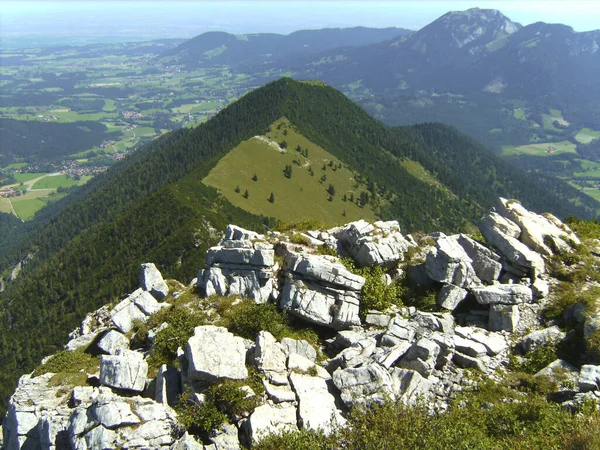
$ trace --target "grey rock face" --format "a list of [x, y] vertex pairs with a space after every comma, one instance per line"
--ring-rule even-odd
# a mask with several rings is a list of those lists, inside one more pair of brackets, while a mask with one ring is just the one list
[[281, 308], [286, 309], [292, 314], [310, 322], [339, 330], [347, 328], [352, 325], [360, 325], [359, 310], [359, 298], [356, 292], [323, 287], [298, 280], [287, 279], [282, 292], [280, 303]]
[[173, 367], [169, 367], [164, 363], [159, 370], [156, 379], [156, 385], [155, 398], [156, 402], [163, 404], [167, 404], [172, 407], [177, 403], [177, 398], [182, 391], [181, 386], [181, 377], [179, 371]]
[[[274, 284], [274, 253], [273, 246], [264, 242], [253, 242], [249, 240], [223, 240], [220, 245], [209, 249], [206, 258], [207, 269], [199, 272], [197, 285], [203, 291], [206, 296], [219, 295], [238, 295], [244, 298], [252, 298], [258, 303], [263, 303], [269, 300], [272, 296]], [[233, 235], [246, 235], [247, 233], [239, 233], [232, 231]]]
[[455, 334], [454, 339], [455, 348], [457, 352], [477, 358], [479, 358], [487, 354], [487, 350], [484, 345], [476, 341], [470, 339], [466, 339]]
[[510, 305], [524, 303], [530, 303], [533, 299], [532, 290], [527, 286], [516, 284], [510, 284], [506, 285], [498, 284], [497, 285], [481, 287], [475, 287], [471, 289], [478, 303], [484, 305], [492, 305], [501, 304]]
[[414, 405], [428, 395], [432, 386], [432, 382], [424, 377], [417, 371], [404, 369], [394, 368], [391, 373], [392, 379], [394, 383], [394, 389], [397, 400], [406, 405]]
[[584, 392], [600, 390], [600, 366], [590, 365], [582, 365], [579, 376], [579, 391]]
[[517, 328], [520, 318], [518, 306], [512, 305], [495, 304], [490, 305], [489, 320], [488, 328], [492, 331], [505, 331], [514, 332]]
[[139, 283], [142, 288], [158, 300], [162, 300], [168, 295], [169, 289], [160, 272], [156, 267], [154, 263], [141, 264], [141, 268], [139, 278]]
[[401, 368], [410, 369], [419, 372], [422, 376], [427, 377], [431, 375], [437, 363], [437, 359], [440, 352], [440, 348], [438, 344], [433, 341], [426, 338], [422, 338], [415, 342], [400, 361], [399, 365]]
[[356, 262], [359, 267], [378, 265], [383, 265], [403, 259], [403, 255], [414, 243], [410, 241], [401, 234], [399, 225], [397, 221], [384, 222], [380, 221], [372, 225], [363, 220], [348, 224], [336, 233], [339, 241], [343, 247], [347, 248], [349, 253]]
[[136, 296], [143, 291], [139, 288], [138, 290], [122, 301], [110, 312], [113, 324], [121, 333], [125, 334], [133, 329], [133, 325], [136, 320], [142, 321], [146, 321], [146, 315], [136, 306], [131, 298]]
[[110, 330], [101, 338], [97, 345], [100, 350], [105, 353], [111, 355], [115, 355], [117, 352], [117, 350], [127, 350], [130, 344], [129, 340], [126, 336], [119, 332], [115, 330]]
[[219, 430], [215, 431], [214, 435], [209, 438], [210, 442], [215, 446], [216, 450], [236, 450], [241, 449], [238, 436], [238, 430], [235, 425], [224, 423]]
[[452, 312], [458, 305], [462, 301], [467, 297], [468, 292], [464, 289], [454, 285], [444, 285], [438, 294], [436, 301], [439, 306]]
[[340, 392], [341, 399], [349, 408], [356, 404], [383, 404], [387, 400], [395, 400], [394, 386], [394, 382], [388, 371], [378, 364], [371, 364], [358, 368], [337, 369], [333, 374], [333, 382]]
[[194, 335], [189, 339], [185, 349], [185, 355], [189, 364], [188, 371], [188, 376], [191, 380], [211, 382], [221, 378], [238, 379], [244, 379], [249, 376], [245, 366], [246, 350], [243, 339], [235, 336], [222, 327], [208, 326], [195, 327]]
[[116, 388], [136, 391], [140, 392], [144, 390], [146, 378], [148, 370], [148, 364], [144, 360], [142, 354], [134, 351], [126, 350], [118, 350], [116, 355], [102, 355], [100, 363], [100, 383], [105, 386]]
[[289, 252], [285, 257], [283, 270], [290, 272], [304, 280], [310, 280], [339, 289], [357, 292], [361, 290], [365, 282], [364, 278], [358, 275], [352, 273], [334, 257], [316, 255], [298, 254]]
[[247, 230], [238, 226], [231, 224], [226, 227], [225, 240], [252, 240], [256, 239], [259, 240], [263, 240], [264, 236], [255, 232]]
[[387, 330], [381, 338], [381, 345], [391, 347], [399, 344], [403, 341], [412, 341], [416, 334], [416, 326], [406, 319], [396, 315], [392, 320], [388, 326]]
[[375, 310], [370, 310], [367, 314], [365, 320], [365, 324], [378, 327], [385, 328], [387, 327], [390, 321], [390, 316]]
[[459, 287], [468, 287], [472, 285], [476, 278], [471, 259], [454, 238], [445, 236], [441, 236], [436, 239], [436, 247], [429, 252], [426, 257], [425, 268], [429, 277], [433, 280], [447, 284], [452, 284]]
[[254, 410], [247, 423], [247, 430], [250, 442], [258, 442], [267, 435], [278, 433], [284, 430], [294, 431], [298, 431], [296, 413], [296, 408], [288, 402], [276, 405], [266, 404], [260, 406]]
[[565, 337], [565, 333], [560, 330], [556, 325], [548, 328], [532, 332], [525, 336], [520, 343], [521, 347], [526, 354], [537, 347], [544, 345], [556, 344]]
[[490, 284], [498, 279], [502, 266], [499, 261], [500, 259], [499, 255], [493, 252], [465, 234], [461, 234], [456, 237], [458, 242], [472, 261], [472, 265], [478, 278], [482, 281]]
[[300, 421], [301, 427], [309, 429], [319, 429], [328, 434], [332, 431], [332, 427], [344, 425], [345, 421], [335, 403], [335, 398], [331, 393], [331, 382], [319, 377], [314, 377], [293, 373], [290, 376], [290, 381], [298, 399], [298, 414]]
[[493, 212], [489, 212], [479, 223], [479, 228], [482, 234], [488, 243], [498, 250], [501, 255], [515, 268], [521, 270], [523, 275], [530, 274], [535, 277], [540, 274], [545, 273], [545, 265], [542, 257], [517, 239], [521, 231], [516, 232], [515, 237], [515, 230], [521, 229], [513, 222]]
[[264, 372], [286, 372], [286, 356], [284, 352], [278, 344], [272, 334], [266, 331], [260, 331], [256, 338], [255, 357], [255, 361], [258, 368]]
[[312, 361], [316, 361], [317, 354], [316, 350], [305, 340], [297, 340], [289, 338], [283, 338], [281, 341], [281, 345], [285, 352], [289, 354], [293, 353], [298, 354]]
[[500, 198], [496, 205], [501, 215], [511, 220], [519, 226], [521, 230], [520, 240], [530, 248], [539, 253], [550, 256], [557, 251], [564, 251], [568, 252], [572, 251], [569, 241], [575, 244], [581, 244], [576, 235], [564, 224], [557, 218], [549, 214], [543, 216], [529, 211], [516, 201]]

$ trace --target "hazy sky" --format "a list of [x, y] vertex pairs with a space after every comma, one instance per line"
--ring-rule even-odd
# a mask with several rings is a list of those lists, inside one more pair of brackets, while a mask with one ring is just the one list
[[357, 1], [320, 1], [316, 0], [256, 1], [251, 0], [225, 1], [104, 0], [100, 1], [85, 0], [9, 1], [0, 0], [0, 36], [13, 38], [19, 36], [84, 36], [191, 37], [206, 31], [221, 30], [236, 33], [267, 32], [287, 33], [300, 29], [359, 26], [382, 27], [392, 26], [413, 29], [419, 29], [450, 10], [462, 10], [474, 7], [499, 9], [511, 19], [525, 25], [540, 21], [571, 25], [577, 32], [600, 28], [600, 0], [519, 0], [471, 1], [462, 0], [380, 1], [361, 0]]

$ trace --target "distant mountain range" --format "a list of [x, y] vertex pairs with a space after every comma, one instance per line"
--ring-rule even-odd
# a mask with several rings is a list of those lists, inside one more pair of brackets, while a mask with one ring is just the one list
[[286, 35], [267, 33], [240, 35], [235, 35], [223, 32], [207, 32], [185, 42], [160, 56], [158, 61], [163, 64], [176, 64], [190, 67], [224, 65], [261, 71], [265, 69], [265, 64], [276, 63], [281, 64], [285, 61], [292, 61], [296, 58], [305, 57], [335, 48], [363, 46], [410, 34], [410, 30], [398, 28], [387, 28], [381, 29], [361, 27], [353, 28], [309, 30], [302, 30]]
[[[497, 150], [506, 144], [519, 145], [531, 142], [552, 140], [555, 136], [542, 126], [541, 115], [552, 109], [559, 110], [568, 123], [600, 131], [600, 84], [596, 81], [600, 68], [600, 31], [576, 32], [568, 26], [540, 23], [523, 26], [511, 20], [498, 11], [474, 8], [466, 11], [448, 13], [416, 32], [400, 29], [379, 30], [362, 28], [335, 30], [300, 31], [287, 36], [268, 34], [237, 36], [224, 33], [206, 33], [182, 44], [161, 57], [159, 62], [191, 66], [206, 65], [225, 65], [232, 70], [251, 75], [261, 82], [286, 74], [302, 79], [322, 80], [348, 94], [379, 119], [392, 125], [439, 121], [455, 126]], [[513, 110], [522, 108], [531, 120], [520, 120], [513, 116]]]

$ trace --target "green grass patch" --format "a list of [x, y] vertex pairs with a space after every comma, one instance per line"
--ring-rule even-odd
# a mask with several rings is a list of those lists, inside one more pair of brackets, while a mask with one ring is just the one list
[[31, 199], [21, 200], [19, 197], [12, 199], [12, 203], [14, 210], [18, 217], [25, 221], [30, 219], [34, 217], [35, 213], [45, 206], [47, 204], [42, 200], [37, 198]]
[[564, 153], [572, 153], [576, 154], [576, 145], [569, 141], [564, 141], [560, 142], [543, 143], [529, 144], [517, 147], [511, 146], [504, 146], [502, 153], [506, 156], [524, 155], [541, 156], [549, 156]]
[[[306, 219], [316, 219], [325, 223], [340, 224], [363, 218], [374, 221], [375, 215], [372, 209], [367, 206], [361, 208], [356, 203], [361, 193], [366, 191], [366, 187], [355, 182], [353, 173], [345, 167], [337, 158], [299, 134], [287, 120], [283, 119], [272, 125], [271, 130], [266, 136], [255, 137], [245, 141], [222, 158], [203, 181], [204, 184], [217, 188], [224, 197], [234, 205], [255, 214], [293, 222], [299, 222]], [[335, 194], [331, 195], [328, 191], [330, 184], [334, 186]], [[274, 196], [274, 202], [269, 201], [272, 192]], [[252, 180], [255, 174], [258, 180]], [[286, 148], [281, 147], [282, 142]]]
[[526, 120], [527, 118], [525, 111], [522, 109], [515, 109], [513, 112], [513, 116], [517, 119], [522, 120]]
[[583, 144], [587, 144], [591, 142], [592, 140], [600, 138], [600, 131], [598, 131], [592, 130], [588, 128], [584, 128], [575, 135], [575, 139], [579, 142]]
[[84, 184], [81, 180], [76, 180], [73, 178], [67, 177], [67, 175], [57, 175], [53, 176], [47, 176], [36, 182], [32, 187], [32, 189], [58, 189], [60, 186], [65, 188], [77, 185]]
[[10, 200], [7, 198], [0, 198], [0, 212], [7, 213], [12, 213], [12, 209]]
[[25, 183], [32, 180], [40, 177], [46, 175], [45, 173], [15, 173], [14, 176], [17, 183]]

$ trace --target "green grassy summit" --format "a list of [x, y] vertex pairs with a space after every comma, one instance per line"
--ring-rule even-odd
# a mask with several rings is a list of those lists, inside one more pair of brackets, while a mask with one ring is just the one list
[[[335, 225], [364, 218], [375, 221], [375, 213], [369, 204], [359, 206], [361, 195], [368, 192], [368, 186], [357, 181], [355, 173], [347, 168], [340, 160], [306, 138], [286, 119], [280, 119], [269, 127], [269, 131], [263, 136], [255, 136], [243, 142], [222, 158], [203, 181], [206, 185], [214, 187], [232, 204], [254, 214], [295, 222], [313, 218], [324, 223]], [[286, 167], [291, 167], [291, 171], [286, 173]]]

